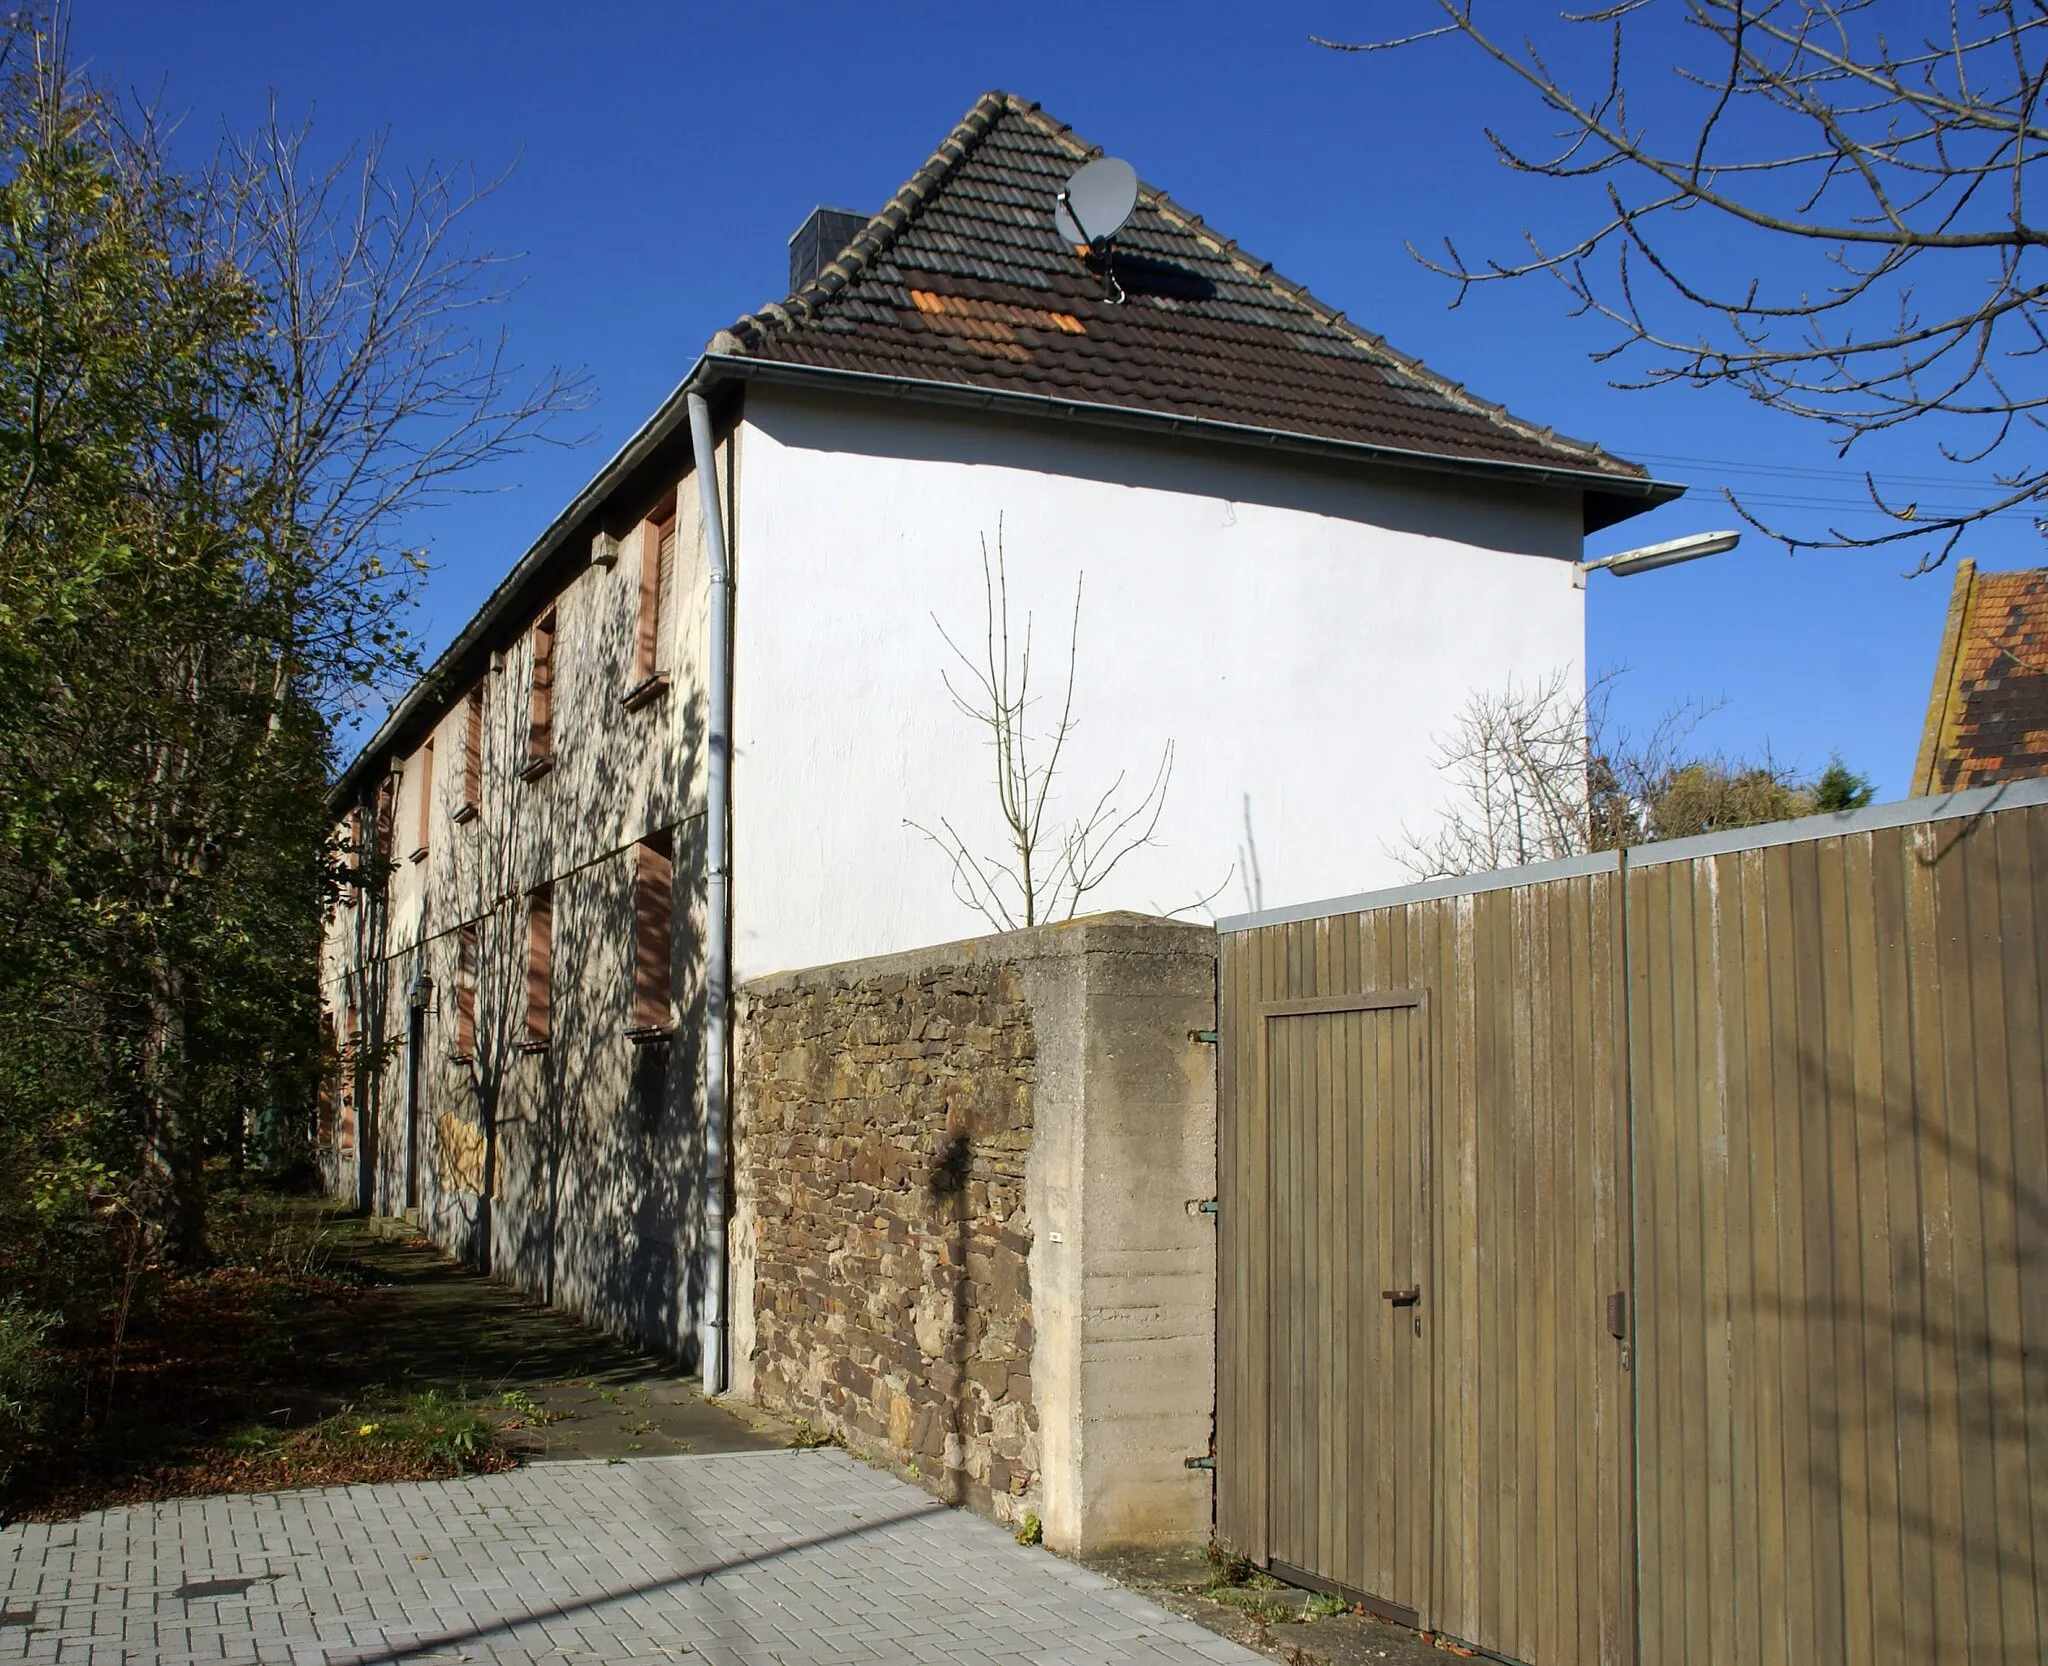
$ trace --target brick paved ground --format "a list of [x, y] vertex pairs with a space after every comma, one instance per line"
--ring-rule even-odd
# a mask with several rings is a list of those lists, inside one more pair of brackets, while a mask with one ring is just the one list
[[827, 1449], [550, 1464], [467, 1480], [185, 1500], [0, 1531], [0, 1660], [74, 1663], [289, 1662], [296, 1666], [386, 1662], [965, 1662], [1255, 1662], [1260, 1658], [1098, 1575], [1014, 1543], [1004, 1531]]

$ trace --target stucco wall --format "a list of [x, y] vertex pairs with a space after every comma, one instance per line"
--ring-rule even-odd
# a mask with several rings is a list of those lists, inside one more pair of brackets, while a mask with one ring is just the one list
[[1385, 849], [1405, 827], [1426, 829], [1445, 799], [1431, 748], [1472, 692], [1582, 661], [1584, 604], [1570, 568], [1581, 549], [1578, 499], [1568, 494], [1484, 489], [1444, 476], [1367, 478], [1185, 445], [1171, 450], [1112, 434], [918, 416], [881, 401], [802, 404], [757, 386], [747, 396], [736, 531], [735, 937], [740, 976], [848, 959], [980, 928], [951, 893], [947, 858], [905, 822], [950, 819], [981, 852], [999, 848], [987, 738], [956, 711], [940, 679], [951, 658], [933, 615], [971, 655], [983, 651], [981, 540], [1003, 531], [1015, 628], [1033, 614], [1040, 727], [1051, 721], [1078, 577], [1084, 576], [1076, 686], [1077, 729], [1061, 768], [1067, 813], [1124, 774], [1124, 801], [1138, 800], [1169, 740], [1176, 752], [1156, 847], [1135, 853], [1087, 906], [1172, 913], [1213, 895], [1216, 913], [1362, 889], [1402, 878]]
[[1034, 1510], [1055, 1549], [1203, 1544], [1211, 1524], [1209, 1473], [1186, 1465], [1209, 1450], [1214, 1402], [1214, 1224], [1196, 1206], [1216, 1190], [1213, 1050], [1193, 1034], [1214, 1025], [1215, 935], [1205, 928], [1121, 913], [759, 980], [740, 992], [733, 1244], [734, 1393], [807, 1418], [941, 1491], [1011, 1522]]

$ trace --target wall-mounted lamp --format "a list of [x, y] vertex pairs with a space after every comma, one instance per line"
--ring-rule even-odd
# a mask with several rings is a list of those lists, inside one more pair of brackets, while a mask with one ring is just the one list
[[1617, 577], [1625, 577], [1729, 551], [1738, 545], [1742, 535], [1739, 531], [1729, 530], [1696, 534], [1575, 564], [1574, 583], [1583, 589], [1587, 573], [1606, 570]]

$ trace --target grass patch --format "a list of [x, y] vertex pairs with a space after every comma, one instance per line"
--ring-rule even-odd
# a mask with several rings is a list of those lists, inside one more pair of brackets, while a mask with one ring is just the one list
[[63, 1519], [90, 1510], [171, 1497], [387, 1480], [436, 1478], [513, 1463], [478, 1410], [456, 1394], [404, 1393], [399, 1368], [382, 1347], [391, 1319], [389, 1277], [350, 1254], [362, 1247], [360, 1232], [323, 1201], [246, 1194], [221, 1201], [211, 1223], [212, 1264], [198, 1270], [145, 1267], [124, 1325], [111, 1313], [77, 1319], [50, 1334], [44, 1345], [60, 1392], [51, 1396], [52, 1413], [21, 1452], [0, 1505], [0, 1519]]
[[1212, 1540], [1207, 1549], [1207, 1556], [1212, 1568], [1209, 1588], [1246, 1586], [1255, 1579], [1265, 1577], [1249, 1557], [1218, 1541]]
[[497, 1441], [493, 1424], [472, 1406], [429, 1392], [368, 1398], [310, 1426], [288, 1429], [254, 1422], [152, 1467], [91, 1475], [49, 1490], [27, 1514], [32, 1519], [61, 1519], [87, 1510], [165, 1498], [408, 1480], [448, 1479], [462, 1474], [499, 1472], [516, 1466], [517, 1458]]
[[1289, 1602], [1267, 1590], [1238, 1586], [1211, 1587], [1205, 1594], [1215, 1602], [1233, 1608], [1262, 1623], [1273, 1624], [1289, 1621], [1296, 1617], [1296, 1612]]
[[[1295, 1594], [1274, 1577], [1258, 1568], [1248, 1557], [1221, 1543], [1211, 1542], [1208, 1553], [1212, 1569], [1210, 1580], [1200, 1593], [1211, 1601], [1237, 1610], [1262, 1624], [1276, 1624], [1308, 1617], [1295, 1605]], [[1334, 1611], [1343, 1611], [1341, 1602]]]
[[541, 1428], [567, 1419], [573, 1415], [569, 1412], [549, 1409], [524, 1390], [510, 1389], [500, 1394], [497, 1403], [500, 1409], [514, 1413], [512, 1417], [500, 1426], [508, 1431], [525, 1427]]

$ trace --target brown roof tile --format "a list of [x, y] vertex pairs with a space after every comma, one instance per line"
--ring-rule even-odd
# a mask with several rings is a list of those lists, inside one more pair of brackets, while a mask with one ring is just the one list
[[1913, 789], [1921, 796], [2048, 774], [2048, 568], [1983, 574], [1967, 559], [1959, 563], [1934, 682]]
[[744, 357], [915, 379], [1077, 397], [1103, 404], [1473, 461], [1531, 465], [1605, 475], [1640, 486], [1647, 472], [1600, 449], [1519, 420], [1406, 358], [1214, 232], [1159, 191], [1147, 187], [1113, 254], [1113, 276], [1127, 298], [1122, 303], [1052, 227], [1053, 196], [1078, 164], [1101, 153], [1035, 107], [999, 92], [982, 97], [929, 161], [820, 274], [783, 301], [742, 319], [730, 333]]

